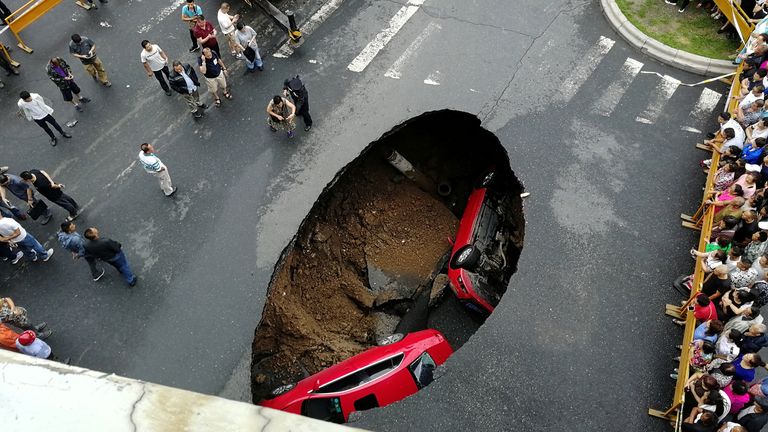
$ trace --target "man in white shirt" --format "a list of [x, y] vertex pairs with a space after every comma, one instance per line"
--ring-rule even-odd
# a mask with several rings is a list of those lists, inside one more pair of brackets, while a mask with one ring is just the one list
[[169, 77], [168, 59], [165, 53], [157, 44], [153, 44], [147, 40], [143, 40], [141, 43], [143, 49], [140, 54], [140, 58], [144, 68], [150, 78], [154, 75], [154, 76], [160, 84], [167, 96], [171, 96], [171, 92], [168, 84], [165, 79]]
[[23, 251], [28, 258], [33, 261], [37, 261], [40, 256], [44, 261], [48, 261], [54, 252], [52, 248], [46, 251], [33, 235], [29, 233], [17, 222], [13, 219], [4, 217], [0, 213], [0, 241], [10, 243], [16, 244], [21, 251]]
[[52, 146], [56, 146], [58, 140], [48, 126], [49, 122], [64, 138], [71, 138], [72, 136], [64, 131], [51, 114], [55, 111], [50, 106], [46, 105], [43, 99], [39, 94], [22, 91], [17, 105], [20, 110], [28, 121], [33, 121], [39, 125], [50, 137]]
[[230, 7], [228, 3], [224, 2], [221, 5], [217, 15], [219, 24], [223, 34], [224, 34], [227, 39], [231, 53], [239, 59], [243, 55], [239, 53], [238, 44], [235, 38], [235, 25], [239, 19], [239, 14], [233, 15], [229, 15]]
[[140, 147], [139, 159], [146, 172], [147, 172], [153, 175], [158, 179], [160, 186], [166, 197], [171, 197], [176, 193], [177, 188], [172, 186], [171, 178], [166, 167], [158, 157], [154, 153], [154, 149], [152, 145], [148, 143], [143, 143]]

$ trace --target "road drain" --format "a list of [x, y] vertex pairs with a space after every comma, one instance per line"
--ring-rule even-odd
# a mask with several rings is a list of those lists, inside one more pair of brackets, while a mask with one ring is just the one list
[[[484, 315], [464, 307], [448, 287], [447, 269], [453, 268], [451, 239], [457, 238], [460, 221], [471, 197], [489, 172], [494, 172], [499, 206], [493, 219], [509, 237], [506, 242], [473, 256], [475, 271], [491, 275], [474, 281], [477, 290], [490, 288], [500, 298], [516, 268], [523, 238], [522, 187], [510, 169], [508, 156], [494, 135], [482, 129], [475, 115], [446, 110], [423, 114], [394, 128], [343, 169], [318, 198], [290, 244], [286, 247], [272, 277], [263, 314], [253, 342], [252, 383], [253, 401], [260, 401], [278, 386], [295, 382], [376, 345], [377, 340], [388, 335], [432, 328], [442, 332], [456, 350], [481, 326]], [[477, 225], [487, 227], [489, 221], [478, 216]], [[496, 250], [505, 256], [494, 259]]]

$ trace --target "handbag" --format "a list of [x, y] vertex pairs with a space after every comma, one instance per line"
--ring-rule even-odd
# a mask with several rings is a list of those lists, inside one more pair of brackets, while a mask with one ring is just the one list
[[42, 200], [36, 200], [33, 205], [28, 212], [28, 214], [33, 220], [37, 220], [40, 216], [44, 214], [48, 208], [47, 204]]
[[254, 62], [256, 55], [255, 51], [249, 46], [243, 51], [244, 56], [248, 59], [249, 62]]

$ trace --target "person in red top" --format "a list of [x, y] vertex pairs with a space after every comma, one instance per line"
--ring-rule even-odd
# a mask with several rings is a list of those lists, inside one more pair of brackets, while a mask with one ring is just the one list
[[196, 16], [196, 24], [192, 30], [194, 35], [197, 39], [199, 44], [204, 48], [209, 48], [221, 56], [219, 46], [216, 38], [217, 32], [211, 23], [205, 20], [203, 15]]
[[[704, 293], [699, 293], [696, 298], [696, 300], [693, 305], [693, 314], [697, 321], [706, 321], [714, 319], [717, 319], [717, 312], [714, 304]], [[681, 326], [685, 326], [685, 320], [679, 320], [673, 319], [674, 323]]]

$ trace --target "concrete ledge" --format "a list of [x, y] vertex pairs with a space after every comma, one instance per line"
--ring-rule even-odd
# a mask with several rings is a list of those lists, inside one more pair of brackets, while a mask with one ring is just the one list
[[108, 431], [112, 432], [133, 431], [247, 431], [350, 432], [362, 431], [244, 403], [107, 374], [0, 350], [0, 398], [4, 412], [3, 429], [10, 431]]
[[614, 0], [600, 0], [601, 8], [609, 23], [619, 35], [631, 45], [645, 54], [665, 64], [693, 73], [706, 76], [716, 76], [734, 72], [736, 68], [730, 61], [713, 59], [693, 54], [670, 47], [646, 35], [630, 22], [622, 12]]

